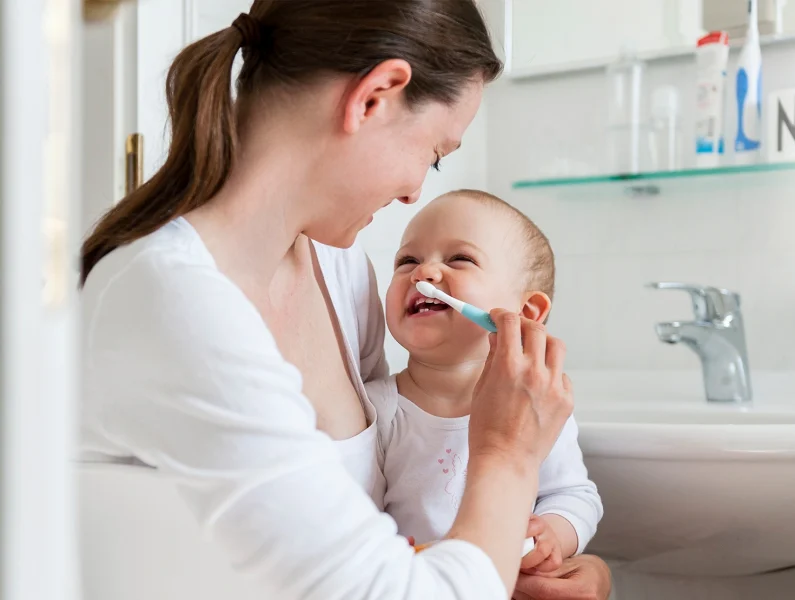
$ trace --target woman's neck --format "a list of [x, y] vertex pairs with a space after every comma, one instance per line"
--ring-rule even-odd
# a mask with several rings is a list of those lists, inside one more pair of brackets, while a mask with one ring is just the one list
[[294, 163], [289, 157], [297, 155], [299, 148], [292, 151], [288, 142], [281, 144], [272, 133], [268, 144], [258, 144], [256, 140], [247, 141], [223, 188], [208, 203], [186, 215], [199, 233], [221, 271], [245, 289], [262, 289], [269, 285], [278, 269], [294, 253], [296, 241], [307, 224], [307, 203], [301, 200], [309, 196], [301, 183], [308, 180], [309, 174], [299, 173]]
[[410, 357], [407, 368], [397, 375], [397, 384], [400, 393], [425, 411], [436, 416], [451, 418], [469, 415], [474, 388], [483, 370], [484, 361], [465, 362], [453, 365], [437, 365], [416, 360]]

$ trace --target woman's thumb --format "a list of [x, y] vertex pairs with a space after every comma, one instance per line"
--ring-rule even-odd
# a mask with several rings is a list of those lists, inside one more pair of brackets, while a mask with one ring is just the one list
[[491, 333], [488, 335], [489, 347], [489, 352], [485, 364], [475, 388], [476, 393], [483, 384], [490, 369], [497, 345], [496, 338], [497, 337], [495, 333]]

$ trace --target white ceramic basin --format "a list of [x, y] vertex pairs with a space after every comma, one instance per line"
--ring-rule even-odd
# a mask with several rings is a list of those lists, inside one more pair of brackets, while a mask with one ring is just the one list
[[627, 561], [628, 568], [657, 573], [713, 576], [754, 574], [795, 566], [795, 375], [752, 373], [755, 399], [751, 405], [712, 404], [705, 401], [700, 372], [572, 372], [575, 391], [575, 412], [580, 428], [580, 442], [591, 477], [597, 484], [605, 506], [605, 516], [588, 550], [612, 559]]

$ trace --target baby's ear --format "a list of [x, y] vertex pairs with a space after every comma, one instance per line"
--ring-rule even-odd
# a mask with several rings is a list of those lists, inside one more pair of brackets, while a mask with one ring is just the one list
[[526, 298], [522, 308], [522, 315], [526, 318], [540, 323], [544, 323], [551, 309], [551, 301], [548, 295], [540, 291], [526, 292]]

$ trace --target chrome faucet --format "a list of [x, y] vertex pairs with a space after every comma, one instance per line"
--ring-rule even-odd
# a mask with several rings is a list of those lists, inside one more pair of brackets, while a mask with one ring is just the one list
[[692, 349], [701, 359], [707, 400], [714, 402], [751, 402], [752, 396], [747, 349], [739, 295], [727, 290], [704, 286], [662, 282], [648, 284], [649, 288], [687, 291], [691, 297], [695, 320], [690, 322], [665, 322], [656, 324], [656, 333], [661, 341], [672, 344], [683, 343]]

